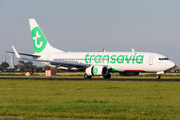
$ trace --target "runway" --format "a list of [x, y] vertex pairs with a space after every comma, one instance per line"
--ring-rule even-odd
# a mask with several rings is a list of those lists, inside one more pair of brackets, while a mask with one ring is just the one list
[[26, 77], [22, 78], [9, 78], [11, 77], [7, 78], [9, 77], [6, 78], [0, 77], [0, 80], [55, 80], [64, 81], [62, 80], [67, 81], [156, 81], [163, 82], [167, 81], [180, 82], [180, 79], [140, 79], [142, 78], [136, 79], [131, 79], [133, 78], [127, 79], [102, 79], [98, 78], [100, 79], [95, 78], [93, 79], [94, 78], [90, 79], [78, 78], [30, 78]]

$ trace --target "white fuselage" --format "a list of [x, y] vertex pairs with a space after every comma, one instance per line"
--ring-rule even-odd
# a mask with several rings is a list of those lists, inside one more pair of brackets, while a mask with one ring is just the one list
[[[85, 71], [84, 78], [87, 79], [91, 79], [92, 76], [103, 76], [105, 80], [106, 79], [110, 79], [112, 75], [108, 72], [119, 72], [121, 76], [122, 75], [130, 76], [133, 75], [139, 75], [141, 71], [142, 72], [156, 72], [157, 74], [157, 78], [160, 79], [160, 74], [162, 74], [176, 65], [165, 56], [160, 54], [155, 53], [141, 52], [134, 52], [134, 49], [132, 49], [132, 52], [65, 52], [56, 48], [52, 47], [49, 43], [38, 25], [34, 18], [30, 19], [29, 18], [30, 27], [35, 54], [33, 55], [28, 54], [20, 53], [17, 52], [14, 46], [12, 46], [12, 47], [17, 58], [26, 60], [39, 62], [45, 65], [53, 67], [55, 69], [73, 70], [78, 71], [78, 70]], [[34, 58], [32, 59], [22, 58], [20, 55], [32, 56]]]
[[[52, 53], [41, 54], [41, 56], [39, 59], [55, 61], [61, 61], [66, 62], [88, 64], [93, 66], [97, 65], [101, 65], [106, 66], [109, 68], [111, 68], [115, 71], [122, 72], [158, 72], [165, 71], [175, 66], [175, 64], [165, 56], [160, 54], [155, 53], [143, 52], [57, 52], [59, 53], [55, 53], [51, 54]], [[45, 65], [51, 65], [48, 63], [43, 62], [42, 64]]]

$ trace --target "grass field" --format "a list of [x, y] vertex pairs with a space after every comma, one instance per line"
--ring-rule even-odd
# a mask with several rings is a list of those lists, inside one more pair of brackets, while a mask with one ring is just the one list
[[124, 82], [116, 81], [56, 81], [14, 80], [0, 80], [0, 115], [19, 116], [33, 117], [74, 118], [85, 118], [108, 119], [180, 119], [180, 97], [179, 93], [180, 89], [180, 82], [136, 82], [128, 81]]

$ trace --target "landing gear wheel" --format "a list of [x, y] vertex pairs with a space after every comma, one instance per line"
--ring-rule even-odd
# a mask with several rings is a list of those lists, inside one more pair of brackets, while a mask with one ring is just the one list
[[110, 79], [111, 78], [111, 74], [108, 73], [106, 76], [103, 76], [105, 80], [106, 79]]
[[156, 78], [159, 79], [162, 77], [159, 75], [157, 75]]
[[91, 79], [92, 76], [88, 76], [85, 72], [84, 77], [86, 79]]

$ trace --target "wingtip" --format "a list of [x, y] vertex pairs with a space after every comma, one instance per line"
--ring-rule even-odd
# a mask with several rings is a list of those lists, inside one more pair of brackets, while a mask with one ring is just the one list
[[12, 44], [13, 51], [14, 51], [17, 58], [22, 59], [18, 52], [16, 50], [14, 46]]

